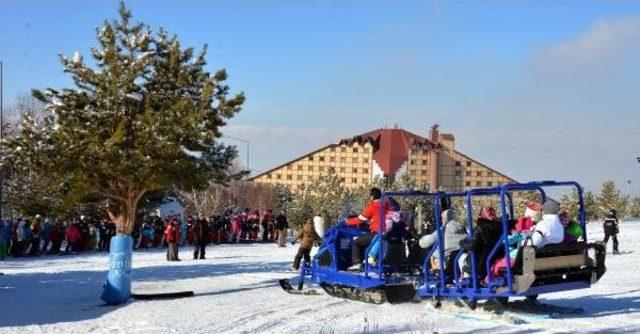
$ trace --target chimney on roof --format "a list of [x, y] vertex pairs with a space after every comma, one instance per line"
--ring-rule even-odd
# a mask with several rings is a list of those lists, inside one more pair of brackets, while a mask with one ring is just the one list
[[440, 126], [437, 124], [433, 124], [430, 129], [429, 134], [429, 139], [434, 146], [429, 152], [429, 169], [428, 173], [429, 177], [429, 182], [430, 190], [434, 191], [438, 188], [439, 172], [439, 154], [440, 149], [438, 148], [439, 134], [438, 127]]
[[439, 138], [439, 133], [438, 129], [439, 125], [438, 124], [434, 124], [430, 127], [429, 134], [429, 140], [434, 143], [437, 143]]

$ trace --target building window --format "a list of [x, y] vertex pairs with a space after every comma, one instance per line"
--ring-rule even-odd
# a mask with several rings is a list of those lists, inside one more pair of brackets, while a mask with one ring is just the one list
[[330, 162], [335, 162], [335, 157], [331, 156], [333, 157], [330, 157]]
[[416, 161], [411, 159], [410, 161], [410, 165], [414, 165], [415, 162]]
[[272, 178], [272, 175], [271, 174], [267, 174], [267, 178], [270, 179]]
[[287, 175], [287, 180], [292, 180], [292, 175], [288, 174]]
[[314, 156], [312, 155], [311, 154], [308, 158], [308, 160], [313, 161], [314, 160]]
[[354, 153], [357, 153], [358, 152], [358, 148], [356, 147], [354, 147], [353, 150]]
[[488, 171], [487, 174], [487, 176], [493, 176], [493, 171]]
[[466, 161], [466, 166], [469, 167], [471, 166], [471, 161]]
[[368, 158], [364, 158], [363, 161], [364, 163], [368, 163]]
[[480, 171], [479, 170], [476, 174], [476, 176], [482, 176], [482, 172]]
[[365, 148], [363, 149], [364, 153], [369, 153], [369, 148]]
[[356, 178], [352, 178], [352, 183], [358, 183], [358, 179]]
[[427, 171], [426, 170], [422, 170], [421, 173], [421, 175], [427, 175]]
[[455, 176], [461, 176], [461, 171], [455, 171]]
[[465, 176], [470, 177], [471, 175], [471, 171], [466, 171], [465, 174]]
[[343, 177], [341, 177], [340, 180], [343, 184], [345, 182], [345, 178]]
[[304, 179], [303, 178], [302, 175], [297, 175], [297, 179], [300, 180]]
[[312, 165], [308, 166], [308, 170], [311, 171], [315, 170], [314, 169], [314, 166], [310, 166]]
[[276, 174], [276, 177], [277, 179], [281, 179], [281, 175], [280, 174]]
[[340, 162], [346, 162], [346, 157], [341, 157], [340, 160]]
[[320, 156], [319, 159], [319, 161], [325, 161], [325, 157], [324, 156]]
[[346, 170], [346, 168], [344, 167], [340, 167], [340, 172], [343, 172], [343, 174]]
[[482, 185], [481, 181], [476, 181], [476, 186], [481, 186]]
[[293, 169], [292, 168], [292, 165], [287, 165], [286, 169], [289, 170]]
[[422, 165], [427, 165], [427, 160], [425, 159], [423, 160], [422, 161]]
[[319, 166], [319, 171], [324, 171], [324, 166]]
[[363, 169], [364, 174], [365, 173], [369, 173], [369, 172], [368, 168], [364, 168], [366, 169]]
[[346, 147], [341, 147], [341, 152], [346, 152]]
[[455, 166], [461, 166], [461, 164], [462, 166], [461, 161], [456, 160], [455, 162]]
[[302, 165], [298, 165], [297, 168], [297, 170], [302, 171], [303, 170], [303, 166]]
[[358, 169], [357, 168], [353, 168], [352, 171], [354, 173], [358, 173]]
[[331, 152], [335, 152], [335, 147], [331, 147], [330, 150]]
[[471, 182], [470, 181], [466, 181], [465, 184], [467, 187], [471, 186]]
[[487, 184], [487, 186], [491, 186], [489, 187], [493, 186], [493, 183], [490, 181], [488, 181]]
[[366, 178], [363, 178], [362, 181], [363, 183], [367, 183], [368, 182]]

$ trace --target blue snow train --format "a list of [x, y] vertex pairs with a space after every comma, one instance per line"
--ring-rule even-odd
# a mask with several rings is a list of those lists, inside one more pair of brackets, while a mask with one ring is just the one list
[[[352, 244], [354, 239], [367, 231], [341, 221], [324, 235], [322, 244], [310, 263], [306, 263], [302, 266], [296, 290], [287, 279], [280, 280], [281, 287], [287, 292], [305, 294], [304, 283], [318, 285], [332, 296], [378, 304], [387, 302], [394, 303], [428, 299], [438, 307], [442, 299], [453, 299], [475, 307], [476, 301], [491, 299], [504, 301], [511, 297], [522, 296], [534, 301], [540, 294], [588, 288], [605, 274], [605, 248], [601, 242], [589, 243], [587, 238], [586, 219], [582, 187], [576, 182], [536, 181], [525, 183], [512, 183], [494, 187], [452, 192], [401, 191], [384, 193], [380, 201], [381, 207], [387, 197], [402, 198], [412, 198], [430, 203], [433, 207], [436, 241], [426, 252], [417, 257], [415, 252], [407, 252], [407, 235], [404, 231], [379, 229], [378, 237], [382, 240], [382, 246], [375, 261], [364, 261], [364, 268], [356, 271], [347, 270], [352, 266]], [[558, 187], [573, 188], [577, 193], [579, 209], [577, 219], [582, 228], [582, 237], [578, 241], [548, 245], [538, 249], [527, 243], [517, 249], [515, 259], [509, 258], [514, 252], [509, 243], [509, 234], [516, 220], [514, 213], [514, 198], [518, 193], [537, 192], [543, 202], [554, 200], [547, 197], [547, 189]], [[474, 199], [483, 198], [497, 202], [502, 234], [482, 264], [478, 261], [479, 255], [462, 248], [456, 251], [454, 260], [445, 264], [444, 244], [441, 212], [451, 207], [453, 202], [464, 203], [467, 223], [467, 240], [473, 240], [474, 232]], [[495, 276], [492, 267], [502, 255], [507, 265]], [[465, 255], [468, 259], [466, 268], [461, 268], [459, 259]], [[438, 262], [435, 266], [429, 261], [436, 251], [440, 256], [433, 257]], [[479, 266], [483, 266], [486, 277], [479, 276]], [[379, 223], [383, 224], [385, 218], [380, 216]]]

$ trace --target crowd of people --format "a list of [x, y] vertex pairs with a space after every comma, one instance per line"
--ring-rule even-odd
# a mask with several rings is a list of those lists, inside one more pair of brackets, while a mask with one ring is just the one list
[[115, 223], [107, 219], [95, 221], [83, 216], [71, 221], [64, 221], [60, 219], [53, 220], [36, 215], [33, 219], [23, 218], [0, 221], [0, 260], [3, 260], [9, 254], [14, 257], [47, 255], [73, 252], [96, 251], [106, 251], [109, 247], [110, 240], [116, 233]]
[[[178, 215], [173, 215], [162, 218], [156, 215], [141, 216], [135, 223], [131, 233], [134, 249], [167, 248], [167, 260], [178, 261], [178, 247], [188, 245], [194, 245], [194, 259], [204, 259], [207, 245], [211, 243], [219, 244], [228, 243], [252, 243], [256, 242], [275, 243], [281, 247], [285, 247], [285, 239], [289, 226], [287, 217], [284, 211], [274, 214], [272, 209], [261, 211], [248, 209], [228, 211], [220, 215], [205, 217], [201, 214], [183, 219]], [[109, 250], [111, 238], [116, 235], [116, 224], [108, 218], [95, 218], [82, 215], [71, 220], [51, 219], [36, 215], [33, 219], [22, 218], [0, 221], [0, 260], [4, 260], [8, 254], [14, 257], [35, 256]]]
[[[230, 244], [262, 242], [284, 247], [289, 225], [286, 213], [282, 211], [276, 214], [270, 208], [262, 211], [246, 208], [208, 217], [201, 214], [185, 217], [184, 222], [178, 214], [162, 218], [156, 215], [141, 217], [135, 224], [131, 234], [134, 249], [143, 249], [167, 247], [167, 261], [180, 261], [178, 250], [181, 246], [194, 245], [193, 260], [205, 259], [207, 244]], [[116, 235], [116, 224], [107, 218], [98, 220], [83, 216], [71, 221], [53, 220], [38, 215], [31, 219], [6, 220], [0, 223], [0, 260], [4, 260], [7, 254], [17, 257], [92, 251], [108, 251], [111, 238]], [[352, 226], [368, 225], [367, 231], [352, 241], [352, 270], [361, 270], [366, 262], [375, 266], [381, 243], [379, 231], [384, 228], [387, 237], [396, 235], [408, 241], [409, 258], [421, 264], [427, 251], [436, 244], [437, 234], [432, 225], [417, 229], [409, 216], [392, 197], [386, 197], [380, 206], [381, 191], [377, 187], [370, 190], [370, 199], [362, 212], [347, 219], [346, 224]], [[474, 224], [473, 238], [468, 238], [468, 225], [458, 220], [454, 208], [443, 206], [441, 216], [443, 243], [443, 252], [435, 251], [429, 261], [430, 266], [439, 271], [442, 263], [447, 276], [451, 277], [456, 253], [461, 249], [475, 253], [475, 266], [479, 279], [500, 276], [506, 266], [506, 256], [503, 248], [499, 247], [493, 256], [494, 261], [489, 273], [484, 264], [494, 247], [500, 240], [503, 232], [501, 221], [494, 208], [487, 206], [482, 208]], [[582, 226], [561, 210], [556, 202], [548, 201], [543, 204], [533, 202], [528, 204], [523, 217], [509, 220], [508, 242], [511, 246], [510, 259], [513, 267], [519, 249], [528, 244], [539, 249], [549, 244], [572, 243], [583, 236]], [[300, 241], [300, 246], [293, 262], [293, 270], [298, 271], [302, 261], [310, 262], [310, 255], [313, 245], [319, 245], [327, 227], [322, 214], [317, 213], [298, 229], [292, 242]], [[611, 237], [614, 241], [614, 253], [618, 253], [618, 222], [613, 209], [605, 222], [605, 243]], [[463, 255], [458, 260], [463, 274], [469, 274], [471, 257]], [[385, 211], [380, 214], [380, 207]]]

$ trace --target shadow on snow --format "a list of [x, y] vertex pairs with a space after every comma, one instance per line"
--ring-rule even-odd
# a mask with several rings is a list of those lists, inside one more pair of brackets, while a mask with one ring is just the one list
[[[99, 298], [106, 276], [107, 270], [99, 271], [71, 271], [51, 273], [22, 273], [13, 275], [7, 274], [0, 276], [0, 327], [39, 325], [88, 320], [97, 318], [127, 304], [116, 306], [105, 306]], [[163, 282], [250, 273], [279, 273], [289, 266], [290, 261], [272, 262], [200, 263], [188, 264], [184, 261], [176, 265], [144, 267], [131, 269], [133, 284], [153, 281]], [[229, 294], [277, 286], [277, 279], [260, 281], [255, 284], [224, 290], [196, 293], [194, 297]], [[144, 301], [150, 303], [156, 301]]]

